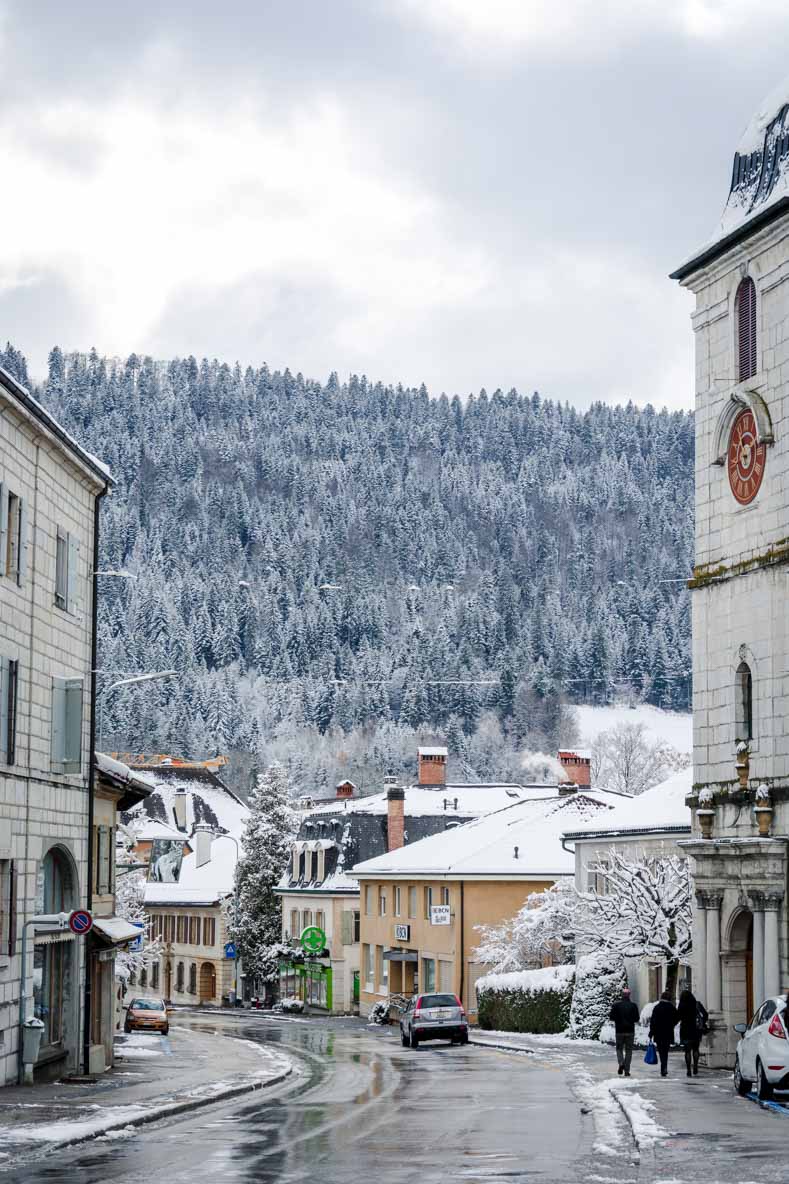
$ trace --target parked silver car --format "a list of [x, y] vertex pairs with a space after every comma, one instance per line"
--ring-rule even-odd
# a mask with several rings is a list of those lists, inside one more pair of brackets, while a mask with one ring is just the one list
[[413, 996], [409, 1001], [400, 1021], [401, 1044], [416, 1049], [422, 1040], [439, 1039], [447, 1039], [454, 1043], [468, 1044], [468, 1024], [464, 1010], [460, 1000], [456, 995], [448, 993], [433, 993]]
[[745, 1096], [755, 1087], [757, 1095], [762, 1100], [769, 1099], [775, 1089], [780, 1092], [789, 1091], [789, 1040], [787, 1036], [789, 1017], [786, 1013], [786, 997], [774, 997], [765, 1001], [756, 1010], [749, 1024], [736, 1024], [735, 1029], [740, 1036], [737, 1048], [734, 1072], [734, 1086], [739, 1094]]

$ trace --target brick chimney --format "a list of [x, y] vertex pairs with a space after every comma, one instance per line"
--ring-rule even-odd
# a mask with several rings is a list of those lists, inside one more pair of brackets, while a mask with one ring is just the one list
[[591, 788], [591, 755], [585, 750], [558, 750], [558, 759], [562, 767], [566, 780], [579, 788]]
[[404, 815], [405, 789], [391, 784], [387, 789], [387, 825], [388, 847], [389, 852], [400, 848], [404, 845]]
[[444, 786], [446, 782], [446, 773], [447, 751], [446, 747], [419, 747], [418, 752], [418, 785], [423, 786]]
[[353, 782], [347, 780], [337, 784], [336, 789], [336, 798], [342, 800], [353, 799], [356, 787]]

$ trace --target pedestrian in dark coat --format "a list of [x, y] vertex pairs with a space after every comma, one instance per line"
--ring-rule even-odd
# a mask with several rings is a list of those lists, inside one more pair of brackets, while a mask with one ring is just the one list
[[701, 1002], [697, 1000], [690, 990], [686, 988], [680, 995], [677, 1011], [680, 1025], [680, 1042], [684, 1048], [687, 1076], [698, 1075], [700, 1044], [708, 1019], [708, 1014]]
[[633, 1051], [635, 1027], [639, 1020], [639, 1011], [636, 1005], [632, 1002], [630, 988], [623, 988], [621, 999], [612, 1005], [609, 1018], [615, 1026], [616, 1049], [619, 1075], [630, 1076], [631, 1061]]
[[661, 1076], [667, 1076], [668, 1053], [674, 1036], [674, 1030], [678, 1022], [677, 1010], [672, 1001], [671, 992], [664, 991], [660, 999], [653, 1009], [650, 1020], [649, 1037], [653, 1039], [656, 1046], [660, 1061]]

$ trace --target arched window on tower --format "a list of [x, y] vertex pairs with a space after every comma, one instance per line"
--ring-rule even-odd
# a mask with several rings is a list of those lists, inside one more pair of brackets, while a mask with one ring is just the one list
[[751, 670], [747, 663], [743, 661], [738, 667], [736, 673], [736, 741], [750, 741], [753, 736], [752, 678]]
[[752, 277], [745, 277], [738, 286], [735, 303], [737, 326], [738, 358], [738, 381], [741, 382], [754, 376], [757, 371], [756, 318], [756, 289]]

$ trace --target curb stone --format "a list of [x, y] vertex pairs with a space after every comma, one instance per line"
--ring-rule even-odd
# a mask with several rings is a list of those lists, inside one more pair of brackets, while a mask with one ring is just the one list
[[490, 1048], [496, 1050], [517, 1053], [531, 1056], [536, 1055], [536, 1050], [499, 1042], [495, 1042], [475, 1039], [469, 1035], [469, 1043], [479, 1047]]
[[[112, 1121], [90, 1133], [49, 1141], [27, 1148], [16, 1143], [17, 1154], [13, 1166], [17, 1168], [22, 1160], [42, 1158], [55, 1150], [60, 1150], [96, 1139], [110, 1132], [132, 1127], [138, 1127], [193, 1111], [280, 1084], [294, 1072], [295, 1065], [291, 1064], [285, 1070], [274, 1076], [265, 1079], [242, 1082], [205, 1097], [189, 1098], [162, 1106], [152, 1106], [142, 1114]], [[0, 1163], [0, 1174], [6, 1170], [6, 1166]]]

